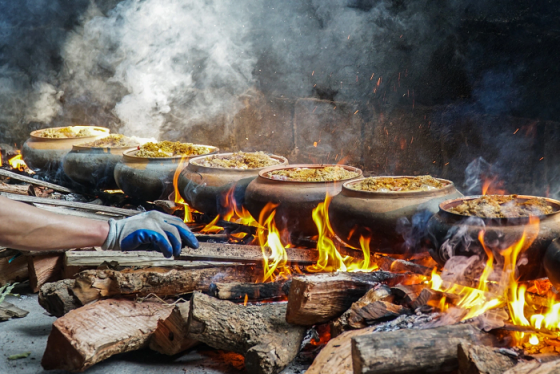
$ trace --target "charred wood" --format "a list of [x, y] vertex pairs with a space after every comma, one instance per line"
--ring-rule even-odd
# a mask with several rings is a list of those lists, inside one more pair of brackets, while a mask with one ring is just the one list
[[286, 296], [283, 291], [283, 287], [286, 281], [276, 281], [278, 282], [256, 283], [241, 283], [237, 282], [227, 283], [221, 282], [213, 283], [210, 287], [211, 294], [216, 297], [223, 300], [242, 300], [246, 297], [250, 300], [256, 300], [280, 298]]
[[516, 360], [501, 353], [489, 347], [462, 342], [458, 347], [458, 356], [459, 374], [501, 374], [516, 365]]
[[353, 338], [352, 345], [352, 353], [354, 373], [366, 374], [371, 373], [379, 374], [392, 373], [439, 373], [450, 372], [458, 368], [457, 347], [463, 340], [467, 342], [479, 345], [492, 345], [496, 342], [493, 336], [483, 332], [468, 324], [445, 326], [431, 329], [419, 330], [399, 330], [390, 332], [378, 333]]
[[460, 298], [460, 296], [453, 294], [445, 293], [440, 291], [434, 290], [428, 288], [424, 288], [420, 293], [416, 299], [411, 305], [413, 309], [428, 305], [435, 308], [439, 307], [439, 306], [443, 299], [445, 299], [444, 302], [454, 305], [456, 305]]
[[248, 306], [238, 305], [231, 302], [214, 298], [197, 292], [193, 294], [188, 322], [189, 333], [190, 337], [205, 343], [212, 347], [238, 353], [245, 356], [245, 365], [248, 373], [269, 374], [279, 373], [296, 357], [305, 332], [305, 327], [289, 325], [285, 319], [286, 303], [273, 303], [257, 306]]
[[160, 303], [148, 302], [139, 303], [127, 300], [103, 300], [70, 312], [53, 323], [53, 327], [48, 339], [47, 346], [41, 364], [47, 370], [59, 369], [73, 371], [83, 371], [95, 364], [108, 358], [115, 354], [132, 351], [148, 346], [151, 337], [158, 326], [158, 321], [167, 318], [174, 308]]
[[286, 319], [289, 323], [309, 326], [320, 323], [324, 323], [338, 317], [370, 289], [382, 282], [388, 282], [397, 280], [397, 275], [381, 271], [368, 273], [341, 273], [319, 274], [303, 276], [297, 276], [292, 279], [289, 292]]

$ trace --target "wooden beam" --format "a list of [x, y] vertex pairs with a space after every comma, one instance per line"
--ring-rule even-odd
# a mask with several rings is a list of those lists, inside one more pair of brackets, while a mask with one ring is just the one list
[[[196, 249], [184, 247], [179, 259], [218, 261], [258, 262], [263, 261], [263, 252], [260, 246], [252, 245], [223, 244], [221, 243], [203, 243]], [[289, 262], [293, 263], [310, 264], [316, 263], [318, 259], [318, 252], [315, 250], [296, 248], [287, 248], [286, 251], [288, 256]], [[269, 248], [265, 248], [266, 254], [270, 258], [271, 252]]]
[[370, 289], [383, 282], [394, 281], [398, 279], [398, 275], [382, 271], [367, 273], [327, 273], [293, 277], [290, 287], [286, 319], [289, 323], [309, 326], [320, 323], [324, 323], [337, 318]]
[[0, 169], [0, 176], [8, 177], [17, 180], [27, 183], [32, 184], [37, 186], [46, 187], [55, 191], [66, 193], [70, 193], [74, 192], [65, 187], [54, 184], [18, 174], [13, 172], [8, 171], [4, 169]]
[[422, 373], [445, 373], [458, 369], [457, 347], [463, 341], [479, 345], [492, 345], [496, 343], [493, 336], [477, 329], [470, 324], [462, 324], [421, 330], [399, 330], [390, 332], [378, 333], [356, 337], [352, 339], [352, 353], [354, 374], [380, 374], [399, 373], [403, 374]]
[[197, 292], [193, 294], [188, 322], [190, 337], [205, 343], [214, 348], [240, 353], [245, 356], [245, 365], [247, 372], [258, 374], [275, 374], [281, 371], [296, 357], [306, 329], [302, 327], [288, 324], [285, 319], [286, 303], [269, 303], [257, 306], [248, 306], [238, 305], [231, 302], [214, 298]]
[[133, 216], [142, 213], [142, 212], [134, 210], [111, 207], [100, 205], [87, 203], [75, 202], [63, 200], [44, 198], [11, 194], [7, 193], [0, 193], [0, 195], [15, 201], [30, 203], [37, 203], [49, 205], [62, 206], [81, 209], [96, 212], [102, 212], [124, 216]]
[[41, 363], [45, 370], [56, 370], [83, 371], [97, 363], [106, 359], [116, 354], [140, 349], [148, 346], [151, 337], [157, 328], [159, 320], [166, 319], [173, 310], [173, 307], [154, 302], [146, 302], [140, 303], [127, 300], [103, 300], [72, 311], [54, 322]]

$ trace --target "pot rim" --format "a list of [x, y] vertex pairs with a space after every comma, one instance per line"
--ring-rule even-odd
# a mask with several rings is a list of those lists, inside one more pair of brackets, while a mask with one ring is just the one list
[[94, 135], [85, 137], [67, 138], [46, 138], [39, 135], [46, 130], [51, 129], [62, 129], [67, 127], [82, 128], [93, 128], [98, 131], [108, 134], [110, 133], [110, 129], [103, 127], [99, 126], [95, 126], [75, 125], [77, 126], [72, 126], [52, 127], [43, 129], [35, 130], [30, 133], [30, 138], [37, 140], [53, 141], [74, 140], [79, 141], [83, 139], [90, 139], [95, 138], [101, 135]]
[[[228, 152], [224, 153], [215, 153], [198, 156], [194, 158], [189, 159], [189, 164], [187, 168], [191, 166], [196, 167], [198, 171], [204, 172], [205, 171], [210, 172], [214, 171], [227, 172], [233, 172], [231, 173], [239, 172], [243, 173], [252, 172], [256, 172], [264, 169], [268, 167], [266, 167], [247, 169], [224, 168], [220, 167], [212, 167], [199, 165], [195, 163], [196, 160], [203, 159], [210, 156], [228, 156], [233, 154], [237, 152]], [[275, 166], [289, 165], [288, 159], [284, 157], [279, 155], [269, 154], [267, 153], [266, 155], [277, 160], [281, 161], [281, 165], [272, 165]], [[245, 152], [248, 153], [257, 153], [255, 152]]]
[[[259, 178], [262, 178], [266, 180], [280, 183], [311, 184], [316, 185], [323, 184], [336, 183], [340, 183], [350, 181], [363, 176], [363, 173], [361, 169], [348, 165], [326, 164], [291, 164], [287, 165], [282, 165], [272, 166], [262, 169], [259, 173]], [[329, 166], [339, 166], [344, 168], [347, 170], [360, 173], [357, 177], [344, 179], [333, 181], [319, 181], [317, 182], [307, 181], [281, 180], [270, 178], [264, 175], [265, 173], [276, 170], [283, 169], [308, 168], [316, 168], [327, 167]]]
[[[463, 215], [449, 211], [448, 209], [459, 204], [464, 201], [479, 198], [486, 195], [470, 195], [444, 201], [439, 204], [439, 210], [443, 213], [459, 219], [472, 218], [478, 218], [487, 223], [521, 223], [528, 222], [530, 217], [493, 218], [488, 218], [471, 215]], [[517, 199], [527, 200], [535, 198], [541, 198], [547, 201], [556, 210], [551, 213], [537, 216], [532, 216], [540, 219], [554, 216], [560, 213], [560, 201], [551, 198], [529, 195], [517, 195]], [[491, 196], [490, 194], [485, 196]]]
[[444, 187], [432, 190], [404, 191], [388, 191], [384, 192], [378, 191], [366, 191], [349, 188], [350, 185], [364, 180], [370, 178], [414, 178], [418, 176], [375, 176], [371, 177], [364, 177], [348, 181], [343, 184], [342, 190], [354, 194], [364, 195], [364, 197], [389, 197], [393, 198], [398, 197], [421, 197], [433, 195], [435, 193], [442, 193], [454, 190], [455, 186], [453, 182], [449, 180], [441, 178], [434, 178], [440, 181], [447, 183]]
[[[184, 158], [185, 160], [189, 160], [196, 157], [198, 157], [201, 155], [195, 155], [189, 156], [181, 155], [169, 157], [140, 157], [133, 154], [139, 150], [137, 147], [131, 149], [129, 148], [123, 152], [124, 159], [143, 160], [161, 160], [159, 161], [168, 160], [180, 160]], [[211, 151], [203, 156], [214, 154], [219, 151], [220, 148], [212, 146], [199, 144], [193, 144], [199, 146], [203, 146], [211, 149]]]

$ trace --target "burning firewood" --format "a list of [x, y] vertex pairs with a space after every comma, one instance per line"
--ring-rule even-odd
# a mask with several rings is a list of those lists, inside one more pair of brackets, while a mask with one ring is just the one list
[[54, 322], [41, 363], [46, 370], [59, 369], [73, 371], [83, 371], [93, 365], [110, 357], [115, 354], [132, 351], [148, 346], [150, 339], [158, 327], [158, 321], [168, 318], [174, 307], [154, 302], [147, 302], [139, 303], [127, 300], [103, 300], [70, 312]]
[[507, 370], [515, 366], [516, 360], [497, 351], [489, 347], [461, 342], [458, 347], [458, 354], [459, 374], [501, 374]]
[[0, 169], [0, 176], [7, 177], [33, 185], [37, 186], [44, 187], [60, 192], [65, 193], [72, 193], [72, 191], [68, 188], [51, 183], [42, 181], [41, 180], [25, 176], [12, 172], [6, 170]]
[[296, 357], [305, 332], [305, 327], [289, 325], [285, 319], [286, 303], [272, 303], [256, 306], [245, 306], [218, 299], [196, 292], [192, 296], [190, 313], [187, 318], [189, 337], [205, 343], [212, 347], [242, 354], [245, 358], [245, 366], [248, 373], [271, 374], [278, 373], [282, 370]]
[[283, 291], [283, 287], [286, 281], [276, 281], [278, 282], [256, 283], [222, 282], [213, 283], [210, 287], [211, 294], [216, 297], [223, 300], [242, 300], [246, 297], [250, 300], [256, 300], [280, 298], [286, 296]]
[[369, 273], [341, 273], [319, 274], [294, 277], [291, 283], [288, 299], [288, 306], [286, 319], [289, 323], [309, 326], [320, 323], [324, 323], [338, 317], [351, 306], [353, 302], [357, 301], [370, 289], [380, 283], [397, 279], [398, 275], [381, 271]]
[[494, 336], [483, 332], [468, 324], [446, 326], [432, 329], [416, 330], [402, 330], [366, 335], [353, 338], [352, 347], [352, 354], [354, 373], [366, 374], [370, 373], [380, 374], [397, 372], [402, 374], [409, 373], [435, 372], [439, 373], [450, 372], [457, 369], [458, 365], [457, 352], [457, 346], [463, 341], [479, 345], [493, 345], [495, 341]]

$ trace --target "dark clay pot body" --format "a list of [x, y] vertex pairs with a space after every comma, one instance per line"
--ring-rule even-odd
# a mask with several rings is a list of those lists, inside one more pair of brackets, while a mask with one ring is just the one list
[[38, 135], [44, 130], [33, 131], [30, 135], [30, 138], [25, 142], [22, 148], [22, 157], [30, 169], [35, 171], [50, 172], [55, 172], [61, 168], [63, 159], [66, 154], [71, 151], [73, 146], [77, 144], [93, 141], [104, 137], [109, 134], [109, 130], [105, 128], [93, 126], [75, 126], [78, 127], [91, 127], [103, 134], [95, 136], [76, 138], [44, 138]]
[[[276, 211], [275, 220], [277, 227], [281, 230], [285, 229], [292, 233], [310, 236], [317, 234], [317, 228], [312, 218], [312, 211], [317, 207], [319, 203], [324, 202], [327, 192], [331, 196], [337, 195], [342, 190], [342, 184], [348, 180], [333, 182], [297, 182], [273, 180], [262, 175], [268, 171], [286, 168], [281, 166], [274, 166], [261, 171], [256, 179], [248, 185], [245, 195], [245, 206], [255, 220], [259, 220], [260, 213], [268, 203], [278, 204]], [[320, 167], [325, 165], [306, 164], [304, 165], [292, 165], [289, 167]], [[349, 170], [359, 172], [359, 178], [362, 174], [361, 170], [350, 166], [340, 165]]]
[[[525, 228], [530, 229], [528, 218], [518, 218], [508, 219], [502, 218], [494, 219], [474, 217], [468, 217], [448, 212], [450, 208], [459, 204], [466, 199], [473, 199], [480, 196], [470, 196], [463, 198], [444, 202], [440, 204], [439, 212], [432, 217], [428, 223], [429, 238], [426, 242], [432, 256], [440, 265], [444, 265], [449, 258], [455, 256], [471, 256], [477, 254], [485, 258], [484, 251], [478, 239], [479, 232], [484, 231], [484, 240], [488, 247], [495, 250], [504, 249], [516, 242], [522, 237]], [[541, 217], [536, 238], [528, 248], [519, 254], [518, 262], [524, 258], [527, 260], [527, 264], [518, 266], [518, 275], [521, 280], [529, 280], [545, 276], [543, 261], [547, 249], [553, 240], [560, 236], [560, 201], [546, 199], [556, 212]], [[518, 195], [518, 199], [526, 200], [534, 197]]]
[[[195, 157], [184, 157], [182, 162], [181, 156], [162, 158], [147, 158], [134, 156], [138, 150], [130, 150], [123, 153], [123, 159], [115, 165], [114, 177], [118, 187], [124, 191], [129, 196], [142, 200], [152, 201], [160, 199], [167, 199], [169, 195], [173, 192], [173, 177], [178, 167], [183, 167], [187, 164], [188, 160]], [[212, 147], [213, 151], [212, 153], [217, 152], [218, 148]]]
[[[377, 192], [359, 191], [349, 188], [350, 185], [359, 182], [358, 179], [353, 181], [344, 183], [341, 193], [334, 197], [329, 206], [329, 217], [333, 230], [341, 240], [356, 248], [360, 248], [360, 236], [371, 237], [370, 248], [371, 252], [394, 253], [401, 253], [406, 252], [405, 239], [402, 232], [398, 232], [406, 221], [425, 227], [422, 223], [425, 223], [430, 216], [438, 211], [438, 206], [442, 201], [463, 196], [456, 189], [452, 182], [444, 180], [448, 185], [438, 190], [426, 191], [392, 192]], [[415, 238], [411, 238], [419, 241], [425, 233], [419, 232], [413, 232]], [[412, 227], [418, 231], [422, 227]]]
[[[234, 188], [233, 193], [237, 208], [239, 211], [244, 204], [246, 187], [258, 176], [259, 171], [265, 168], [253, 169], [242, 169], [214, 168], [196, 165], [195, 161], [207, 156], [203, 156], [192, 159], [187, 166], [181, 173], [178, 181], [180, 194], [189, 205], [195, 209], [211, 216], [215, 216], [221, 213], [224, 213], [225, 197], [232, 188]], [[280, 156], [270, 155], [270, 157], [277, 159], [285, 166], [288, 162], [286, 159]], [[226, 156], [232, 153], [220, 154]]]
[[555, 287], [556, 289], [560, 289], [560, 239], [557, 238], [551, 242], [545, 253], [544, 259], [543, 263], [546, 274], [551, 282]]
[[66, 175], [75, 182], [88, 188], [107, 189], [114, 189], [118, 188], [114, 175], [115, 166], [122, 160], [122, 155], [124, 151], [131, 149], [130, 147], [122, 148], [99, 148], [83, 147], [78, 145], [73, 147], [71, 151], [63, 158], [63, 169]]

